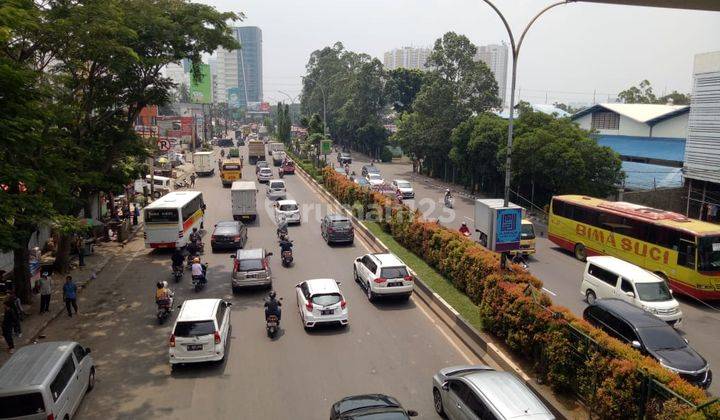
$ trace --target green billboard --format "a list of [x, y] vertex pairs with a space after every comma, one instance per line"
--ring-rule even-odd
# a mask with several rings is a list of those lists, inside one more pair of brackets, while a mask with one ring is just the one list
[[194, 103], [212, 103], [211, 91], [212, 92], [210, 65], [206, 64], [200, 64], [200, 76], [197, 81], [191, 71], [191, 80], [190, 91], [191, 101]]

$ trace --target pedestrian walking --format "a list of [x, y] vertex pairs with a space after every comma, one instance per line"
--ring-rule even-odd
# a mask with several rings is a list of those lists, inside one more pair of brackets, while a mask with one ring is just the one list
[[22, 338], [21, 321], [26, 315], [23, 309], [22, 304], [19, 298], [18, 298], [14, 289], [10, 289], [6, 298], [6, 303], [10, 304], [11, 308], [15, 314], [16, 322], [13, 327], [14, 334]]
[[8, 352], [12, 354], [14, 351], [14, 343], [13, 332], [15, 328], [15, 325], [19, 323], [18, 319], [16, 314], [12, 307], [12, 304], [6, 300], [4, 303], [4, 314], [2, 324], [2, 334], [8, 346]]
[[138, 204], [134, 204], [133, 213], [133, 218], [132, 223], [135, 227], [136, 226], [138, 225], [138, 221], [140, 214], [140, 212]]
[[85, 247], [84, 240], [81, 235], [77, 235], [75, 240], [75, 244], [77, 249], [78, 254], [79, 266], [85, 266], [84, 259], [85, 254], [84, 256]]
[[63, 287], [63, 295], [67, 311], [69, 317], [72, 317], [71, 306], [77, 315], [78, 312], [77, 299], [77, 286], [73, 281], [72, 276], [66, 276], [66, 281]]
[[191, 187], [194, 187], [195, 185], [196, 175], [197, 174], [193, 173], [190, 175]]
[[40, 278], [39, 283], [39, 291], [41, 300], [40, 303], [40, 314], [44, 313], [49, 312], [49, 306], [51, 298], [52, 288], [52, 277], [47, 273], [43, 273]]
[[200, 229], [203, 229], [204, 227], [204, 219], [206, 208], [206, 204], [204, 203], [200, 206], [201, 212], [201, 220]]

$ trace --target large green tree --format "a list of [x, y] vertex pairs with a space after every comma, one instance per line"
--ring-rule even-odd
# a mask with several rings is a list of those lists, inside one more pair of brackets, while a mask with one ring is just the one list
[[423, 84], [424, 74], [421, 70], [415, 69], [397, 68], [388, 72], [388, 81], [386, 87], [386, 94], [389, 101], [392, 105], [394, 110], [399, 113], [408, 112], [412, 110], [412, 105]]
[[618, 98], [624, 103], [637, 104], [666, 104], [671, 102], [675, 105], [690, 105], [690, 96], [687, 94], [680, 93], [675, 90], [658, 98], [654, 92], [650, 82], [647, 80], [643, 80], [636, 86], [632, 86], [624, 90], [618, 94]]

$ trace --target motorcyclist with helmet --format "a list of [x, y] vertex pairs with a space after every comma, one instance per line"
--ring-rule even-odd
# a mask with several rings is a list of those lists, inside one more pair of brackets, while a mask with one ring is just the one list
[[275, 291], [271, 291], [268, 296], [265, 300], [264, 304], [265, 312], [265, 316], [266, 322], [270, 315], [275, 315], [278, 320], [278, 325], [281, 318], [281, 307], [282, 303], [278, 300]]
[[206, 274], [206, 265], [202, 264], [199, 257], [195, 257], [192, 264], [191, 269], [193, 279], [198, 278], [200, 279], [202, 283], [207, 283]]
[[178, 270], [181, 270], [185, 259], [181, 248], [180, 247], [176, 247], [171, 257], [173, 273], [174, 272]]
[[463, 235], [467, 237], [471, 235], [471, 234], [470, 230], [465, 222], [463, 222], [459, 230], [459, 232]]

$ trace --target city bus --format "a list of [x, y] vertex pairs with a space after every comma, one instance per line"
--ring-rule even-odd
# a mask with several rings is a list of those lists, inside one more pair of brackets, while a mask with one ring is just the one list
[[242, 176], [242, 164], [243, 166], [242, 159], [232, 158], [226, 160], [222, 162], [220, 170], [220, 176], [222, 184], [224, 187], [231, 186], [233, 182], [241, 180]]
[[551, 241], [574, 254], [577, 259], [584, 261], [588, 255], [611, 255], [639, 266], [666, 279], [674, 290], [682, 294], [705, 300], [720, 300], [720, 226], [686, 217], [680, 214], [625, 202], [614, 202], [578, 195], [553, 196], [550, 208], [548, 227], [548, 236]]
[[198, 191], [176, 191], [167, 194], [144, 208], [144, 235], [146, 248], [172, 248], [185, 246], [193, 227], [199, 227], [201, 222], [203, 199], [202, 193]]

